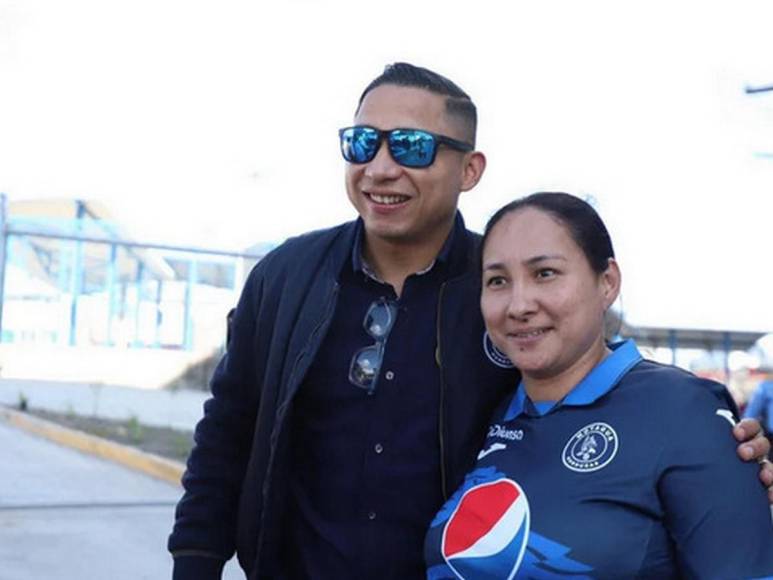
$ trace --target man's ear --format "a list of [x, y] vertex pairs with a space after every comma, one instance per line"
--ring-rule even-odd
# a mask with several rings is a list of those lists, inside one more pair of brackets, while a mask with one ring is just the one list
[[477, 151], [466, 153], [464, 163], [462, 178], [461, 191], [468, 191], [477, 185], [481, 178], [485, 170], [486, 164], [486, 159], [484, 153]]
[[619, 266], [614, 258], [608, 258], [608, 268], [601, 274], [601, 282], [604, 295], [604, 300], [605, 310], [609, 308], [615, 301], [619, 294], [621, 286], [621, 272]]

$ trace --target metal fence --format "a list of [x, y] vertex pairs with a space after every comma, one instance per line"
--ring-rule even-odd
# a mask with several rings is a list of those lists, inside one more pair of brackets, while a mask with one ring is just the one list
[[87, 203], [75, 200], [72, 217], [9, 215], [7, 196], [0, 193], [0, 343], [28, 342], [37, 343], [165, 348], [188, 350], [215, 346], [224, 340], [224, 320], [227, 312], [235, 304], [246, 273], [264, 254], [138, 242], [122, 237], [117, 226], [94, 215]]

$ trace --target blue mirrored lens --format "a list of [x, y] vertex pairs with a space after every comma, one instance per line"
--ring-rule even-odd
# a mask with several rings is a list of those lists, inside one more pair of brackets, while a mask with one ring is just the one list
[[380, 301], [372, 304], [366, 314], [364, 321], [364, 328], [372, 337], [377, 339], [385, 337], [389, 333], [396, 317], [396, 307], [393, 303], [385, 301]]
[[383, 355], [383, 351], [381, 347], [376, 345], [361, 349], [355, 354], [350, 364], [349, 381], [362, 388], [371, 388], [377, 377], [380, 369]]
[[353, 127], [342, 132], [341, 139], [341, 146], [343, 155], [346, 160], [355, 163], [365, 163], [373, 159], [377, 151], [380, 139], [378, 132], [370, 128], [364, 127]]
[[426, 132], [419, 130], [398, 130], [392, 131], [389, 135], [389, 146], [390, 152], [396, 162], [407, 167], [427, 167], [433, 162], [435, 154], [436, 142], [433, 136]]

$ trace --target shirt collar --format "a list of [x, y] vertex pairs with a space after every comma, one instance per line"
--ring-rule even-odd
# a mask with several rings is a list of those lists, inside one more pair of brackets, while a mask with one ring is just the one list
[[625, 374], [642, 359], [641, 355], [634, 341], [630, 339], [609, 345], [612, 353], [603, 360], [595, 367], [560, 401], [550, 406], [539, 404], [539, 408], [528, 398], [522, 381], [518, 386], [511, 402], [505, 414], [504, 421], [511, 421], [523, 413], [532, 416], [542, 416], [561, 406], [583, 406], [590, 405], [613, 389]]
[[[365, 259], [363, 253], [364, 234], [365, 232], [363, 218], [358, 218], [356, 224], [355, 241], [351, 256], [354, 273], [361, 272], [373, 279], [379, 282], [383, 282], [372, 269]], [[440, 251], [435, 259], [424, 269], [415, 273], [420, 276], [432, 270], [437, 263], [446, 264], [449, 262], [453, 246], [456, 239], [460, 237], [459, 230], [463, 231], [465, 227], [460, 213], [457, 210], [453, 226]]]

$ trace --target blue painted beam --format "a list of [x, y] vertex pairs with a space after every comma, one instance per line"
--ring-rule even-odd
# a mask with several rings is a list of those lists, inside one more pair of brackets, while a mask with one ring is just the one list
[[113, 238], [105, 238], [90, 236], [63, 234], [30, 228], [8, 227], [8, 235], [33, 236], [52, 239], [77, 240], [89, 243], [111, 244], [116, 243], [126, 248], [141, 248], [210, 255], [232, 257], [240, 257], [258, 260], [262, 259], [265, 254], [255, 254], [222, 250], [165, 244], [145, 243]]
[[[70, 311], [69, 346], [75, 346], [77, 341], [77, 321], [78, 301], [83, 288], [83, 240], [77, 240], [75, 244], [70, 281], [71, 304]], [[76, 204], [76, 227], [80, 230], [82, 227], [83, 219], [86, 214], [86, 207], [83, 201], [77, 199]]]
[[117, 256], [118, 249], [116, 244], [112, 244], [110, 248], [110, 255], [106, 277], [106, 290], [108, 306], [107, 325], [107, 346], [115, 346], [113, 334], [113, 323], [116, 313], [116, 300]]
[[773, 85], [753, 87], [754, 86], [747, 85], [744, 91], [748, 94], [754, 94], [766, 92], [773, 92]]
[[677, 357], [678, 339], [676, 330], [672, 329], [668, 332], [669, 340], [669, 346], [671, 350], [672, 356], [672, 365], [677, 365]]
[[134, 313], [134, 333], [133, 346], [142, 346], [143, 344], [140, 337], [141, 323], [141, 306], [143, 299], [143, 283], [145, 266], [143, 262], [138, 261], [135, 281], [136, 297]]
[[8, 235], [7, 232], [7, 197], [3, 192], [0, 196], [0, 342], [3, 342], [3, 315], [6, 265]]
[[723, 334], [723, 338], [724, 362], [725, 380], [729, 381], [730, 377], [729, 358], [730, 353], [732, 348], [732, 338], [730, 332], [726, 331]]
[[161, 345], [160, 336], [163, 319], [161, 306], [163, 294], [163, 280], [157, 280], [156, 303], [156, 311], [155, 330], [154, 347], [159, 348]]
[[197, 261], [193, 260], [189, 261], [188, 276], [185, 291], [184, 316], [184, 329], [183, 348], [186, 350], [192, 350], [193, 342], [193, 326], [192, 317], [193, 295], [193, 290], [198, 278], [197, 271]]

